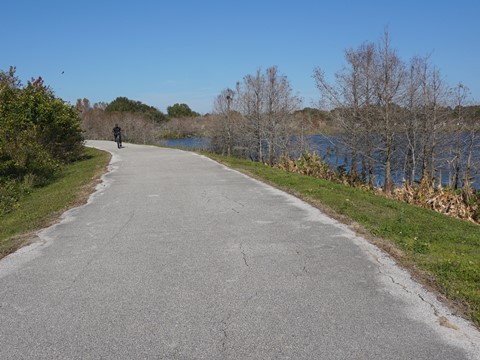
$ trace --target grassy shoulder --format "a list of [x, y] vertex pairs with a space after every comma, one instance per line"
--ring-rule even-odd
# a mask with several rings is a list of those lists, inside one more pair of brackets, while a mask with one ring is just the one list
[[464, 221], [452, 218], [429, 210], [398, 202], [354, 188], [311, 177], [290, 173], [250, 161], [207, 154], [206, 155], [228, 166], [253, 176], [295, 195], [320, 208], [332, 216], [344, 222], [357, 225], [358, 231], [388, 252], [413, 273], [415, 277], [426, 285], [435, 288], [452, 304], [465, 315], [471, 318], [476, 325], [480, 326], [480, 226]]
[[21, 199], [14, 211], [0, 217], [0, 259], [29, 242], [33, 236], [33, 232], [47, 226], [57, 220], [60, 214], [68, 209], [85, 203], [103, 173], [110, 159], [110, 154], [91, 148], [85, 148], [85, 155], [83, 159], [65, 167], [54, 182], [44, 187], [36, 189], [28, 195]]

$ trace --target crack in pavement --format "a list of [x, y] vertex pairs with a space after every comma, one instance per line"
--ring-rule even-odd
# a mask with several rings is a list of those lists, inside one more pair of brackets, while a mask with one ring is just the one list
[[245, 204], [242, 203], [236, 200], [232, 199], [225, 195], [223, 195], [223, 197], [230, 201], [235, 203], [241, 206], [241, 207], [245, 207]]
[[227, 343], [229, 338], [228, 333], [230, 325], [234, 322], [231, 320], [235, 315], [241, 312], [242, 312], [252, 299], [258, 296], [258, 292], [256, 290], [256, 292], [246, 299], [240, 309], [235, 312], [229, 312], [226, 316], [225, 318], [220, 321], [221, 324], [220, 331], [222, 335], [221, 343], [222, 347], [222, 351], [224, 354], [227, 350]]
[[[421, 294], [410, 291], [406, 286], [398, 282], [390, 275], [383, 272], [379, 269], [379, 273], [389, 278], [392, 282], [394, 284], [402, 288], [406, 292], [410, 294], [418, 297], [421, 301], [430, 306], [432, 310], [433, 314], [438, 320], [438, 324], [443, 327], [456, 331], [460, 330], [456, 325], [452, 324], [446, 317], [441, 315], [438, 310], [436, 306], [424, 298]], [[470, 344], [475, 349], [476, 343], [467, 335], [469, 334], [464, 333]], [[382, 266], [386, 266], [383, 264], [377, 260]], [[414, 281], [411, 277], [409, 278]]]
[[222, 343], [222, 352], [226, 352], [228, 336], [227, 332], [229, 324], [228, 324], [224, 321], [222, 321], [222, 323], [224, 326], [221, 330], [223, 334]]
[[[400, 287], [406, 292], [410, 294], [418, 296], [420, 300], [431, 306], [434, 311], [434, 315], [438, 316], [438, 311], [433, 304], [429, 302], [420, 295], [422, 294], [417, 294], [409, 290], [406, 285], [403, 284], [395, 280], [395, 278], [391, 275], [384, 272], [381, 267], [382, 267], [386, 266], [385, 264], [381, 262], [379, 258], [374, 254], [370, 253], [380, 266], [382, 266], [378, 268], [378, 273], [390, 279], [391, 282], [396, 285]], [[410, 275], [410, 278], [413, 282], [413, 280]]]
[[243, 249], [243, 244], [240, 244], [240, 248], [243, 258], [243, 260], [246, 266], [249, 267], [249, 265], [247, 261], [247, 257], [245, 251]]
[[[240, 207], [245, 207], [245, 204], [242, 203], [236, 200], [232, 199], [226, 195], [224, 194], [222, 194], [223, 197], [228, 200], [234, 203], [235, 204], [242, 206]], [[240, 214], [240, 211], [234, 208], [234, 207], [232, 208], [231, 209], [231, 210], [238, 214]]]
[[293, 272], [293, 276], [296, 278], [308, 273], [307, 264], [307, 259], [303, 256], [299, 250], [295, 250], [296, 254], [296, 255], [300, 257], [303, 263], [302, 269], [301, 269], [300, 273]]
[[[418, 310], [412, 310], [422, 303], [421, 307], [425, 306], [424, 313], [420, 315], [426, 323], [446, 341], [455, 346], [463, 349], [469, 354], [469, 358], [480, 360], [478, 348], [478, 340], [480, 340], [477, 329], [467, 320], [457, 315], [453, 314], [447, 304], [443, 304], [437, 297], [436, 299], [434, 293], [430, 292], [414, 279], [411, 273], [400, 267], [396, 261], [373, 244], [358, 241], [356, 237], [352, 236], [352, 240], [359, 246], [360, 246], [373, 263], [376, 271], [379, 275], [385, 291], [396, 297], [402, 292], [406, 294], [404, 299], [407, 313], [419, 315]], [[390, 287], [389, 282], [393, 283], [393, 287]]]
[[[433, 314], [438, 320], [439, 324], [444, 327], [447, 327], [454, 330], [459, 330], [458, 327], [450, 323], [447, 318], [441, 315], [440, 314], [436, 306], [432, 303], [423, 297], [422, 294], [414, 292], [407, 288], [407, 286], [397, 281], [393, 276], [382, 271], [382, 267], [386, 267], [386, 264], [382, 263], [376, 255], [371, 252], [369, 252], [379, 265], [378, 272], [382, 275], [386, 277], [395, 285], [400, 287], [404, 291], [411, 295], [416, 296], [424, 303], [428, 305], [432, 310]], [[409, 275], [410, 280], [414, 281], [410, 274]]]

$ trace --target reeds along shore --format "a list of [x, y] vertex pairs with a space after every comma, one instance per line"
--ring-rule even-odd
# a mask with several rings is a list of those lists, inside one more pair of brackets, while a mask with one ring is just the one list
[[357, 178], [352, 178], [351, 174], [342, 172], [340, 173], [334, 171], [316, 154], [304, 153], [296, 160], [286, 158], [282, 158], [275, 167], [282, 169], [289, 172], [310, 176], [330, 181], [339, 182], [345, 185], [360, 188], [366, 191], [370, 191], [383, 196], [417, 206], [430, 209], [449, 216], [470, 221], [474, 223], [480, 224], [480, 193], [468, 186], [463, 188], [454, 190], [447, 187], [435, 186], [424, 179], [416, 186], [409, 185], [406, 181], [401, 186], [396, 186], [391, 193], [386, 192], [381, 188], [376, 188]]

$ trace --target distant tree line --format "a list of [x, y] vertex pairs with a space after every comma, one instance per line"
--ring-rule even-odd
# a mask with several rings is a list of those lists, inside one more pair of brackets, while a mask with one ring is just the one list
[[152, 106], [147, 105], [139, 101], [129, 99], [125, 97], [117, 97], [115, 100], [105, 105], [105, 111], [110, 113], [117, 112], [143, 114], [149, 118], [157, 122], [160, 122], [177, 118], [182, 118], [199, 117], [202, 115], [192, 110], [186, 103], [176, 103], [173, 105], [167, 107], [167, 115], [166, 115], [158, 109]]
[[[112, 128], [117, 124], [121, 127], [124, 139], [126, 141], [141, 143], [154, 142], [154, 131], [159, 123], [162, 123], [157, 121], [158, 115], [152, 116], [153, 112], [148, 109], [149, 107], [143, 104], [123, 98], [117, 98], [113, 105], [106, 103], [99, 103], [91, 104], [89, 100], [85, 98], [77, 100], [76, 106], [81, 118], [81, 125], [85, 138], [96, 140], [113, 140]], [[110, 110], [106, 109], [110, 106]]]
[[167, 107], [167, 112], [168, 116], [170, 119], [179, 118], [183, 118], [200, 117], [200, 114], [190, 109], [190, 108], [187, 104], [181, 103], [182, 104], [177, 103], [175, 104]]
[[0, 214], [10, 210], [22, 192], [28, 192], [30, 188], [46, 184], [54, 177], [61, 165], [78, 159], [82, 153], [82, 137], [78, 113], [71, 105], [56, 97], [51, 89], [45, 85], [41, 77], [32, 80], [23, 86], [15, 73], [15, 68], [11, 67], [8, 71], [0, 70]]
[[166, 120], [166, 115], [156, 108], [142, 103], [143, 102], [131, 100], [125, 97], [118, 97], [110, 103], [105, 107], [105, 111], [110, 113], [115, 112], [126, 112], [137, 113], [142, 114], [154, 121], [159, 122]]
[[118, 97], [110, 103], [92, 103], [86, 98], [77, 100], [76, 106], [82, 120], [82, 129], [86, 138], [93, 139], [112, 139], [112, 129], [117, 123], [121, 128], [126, 141], [141, 143], [153, 143], [163, 138], [178, 138], [204, 135], [209, 122], [207, 118], [192, 110], [187, 104], [179, 103], [167, 107], [167, 115], [156, 108], [125, 97]]

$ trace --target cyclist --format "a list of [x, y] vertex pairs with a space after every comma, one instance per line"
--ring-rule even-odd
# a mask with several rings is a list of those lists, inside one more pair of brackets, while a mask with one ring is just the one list
[[116, 143], [117, 141], [117, 147], [120, 148], [122, 147], [122, 141], [121, 132], [121, 128], [120, 128], [117, 123], [113, 129], [113, 132], [115, 140]]

